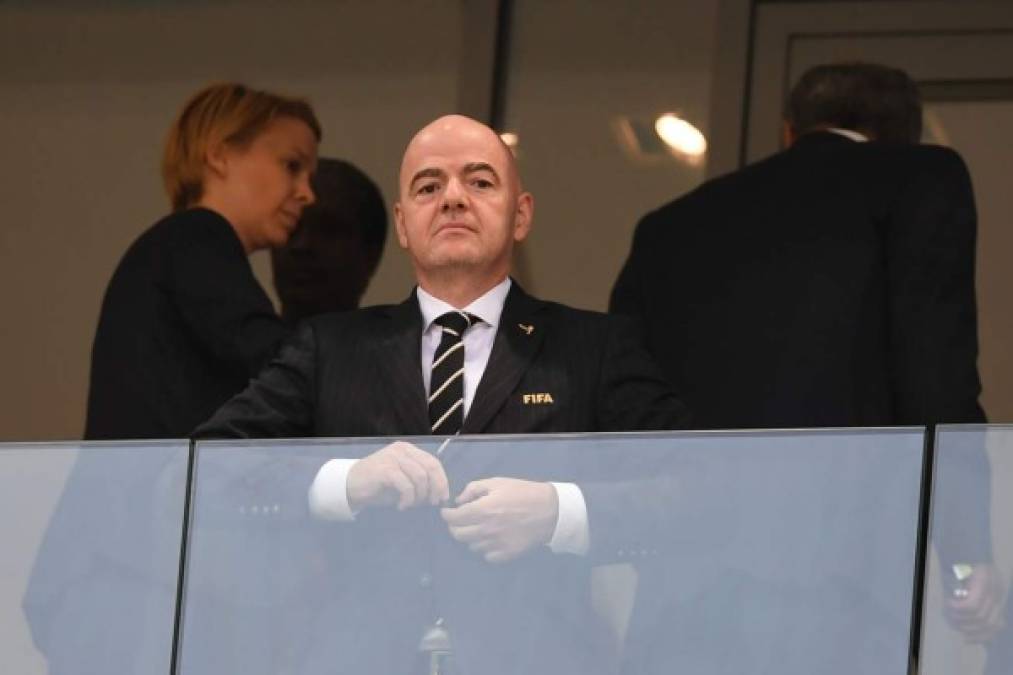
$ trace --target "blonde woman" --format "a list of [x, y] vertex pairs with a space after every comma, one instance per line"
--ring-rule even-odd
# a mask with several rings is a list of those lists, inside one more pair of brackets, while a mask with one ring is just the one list
[[227, 82], [204, 87], [187, 102], [169, 130], [161, 171], [173, 212], [149, 228], [131, 245], [116, 269], [104, 298], [93, 348], [85, 439], [182, 438], [246, 384], [273, 354], [286, 329], [252, 273], [247, 256], [258, 249], [285, 245], [304, 208], [315, 200], [309, 180], [315, 168], [321, 128], [308, 102]]

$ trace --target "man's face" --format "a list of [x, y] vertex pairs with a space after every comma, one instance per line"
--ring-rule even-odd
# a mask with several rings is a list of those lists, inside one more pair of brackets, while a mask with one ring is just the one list
[[462, 116], [447, 116], [434, 122], [418, 133], [407, 148], [400, 172], [400, 200], [395, 206], [395, 223], [400, 245], [408, 250], [420, 278], [458, 268], [477, 272], [488, 278], [506, 276], [509, 271], [513, 243], [524, 239], [529, 232], [533, 205], [531, 195], [521, 191], [512, 156], [492, 129]]
[[281, 302], [285, 318], [292, 321], [327, 312], [356, 309], [379, 259], [365, 244], [359, 223], [355, 222], [349, 213], [334, 208], [326, 210], [316, 203], [305, 210], [296, 229], [284, 247], [271, 249], [271, 256], [274, 284]]

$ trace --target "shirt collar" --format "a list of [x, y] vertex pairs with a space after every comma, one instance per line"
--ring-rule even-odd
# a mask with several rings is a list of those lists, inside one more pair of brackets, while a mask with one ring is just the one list
[[419, 286], [416, 290], [420, 308], [424, 323], [423, 332], [427, 331], [438, 317], [447, 312], [458, 311], [464, 311], [477, 317], [495, 329], [498, 325], [511, 284], [511, 277], [506, 277], [498, 284], [464, 308], [460, 310], [428, 293]]
[[842, 136], [856, 142], [867, 142], [870, 140], [868, 136], [859, 132], [853, 130], [833, 127], [828, 127], [826, 131]]

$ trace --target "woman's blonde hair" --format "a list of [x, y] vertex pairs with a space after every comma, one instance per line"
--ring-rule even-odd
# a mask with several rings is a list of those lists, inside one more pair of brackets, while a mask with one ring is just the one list
[[170, 128], [165, 146], [162, 163], [163, 182], [174, 211], [190, 207], [202, 198], [207, 153], [214, 145], [222, 142], [242, 146], [249, 143], [277, 117], [292, 117], [307, 124], [319, 143], [322, 134], [319, 122], [310, 104], [302, 98], [291, 98], [233, 83], [217, 83], [203, 88], [189, 99]]

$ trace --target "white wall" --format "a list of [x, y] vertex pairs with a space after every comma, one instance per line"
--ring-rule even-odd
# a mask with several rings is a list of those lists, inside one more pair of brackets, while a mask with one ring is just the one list
[[673, 158], [635, 159], [625, 152], [613, 127], [620, 117], [631, 116], [652, 122], [658, 114], [675, 110], [706, 132], [710, 106], [711, 69], [714, 56], [718, 0], [675, 2], [588, 0], [516, 0], [508, 78], [506, 128], [520, 135], [519, 156], [522, 175], [536, 199], [534, 229], [524, 248], [521, 279], [537, 294], [584, 308], [604, 310], [612, 286], [630, 247], [634, 225], [643, 214], [690, 190], [704, 179], [705, 165], [691, 166]]

